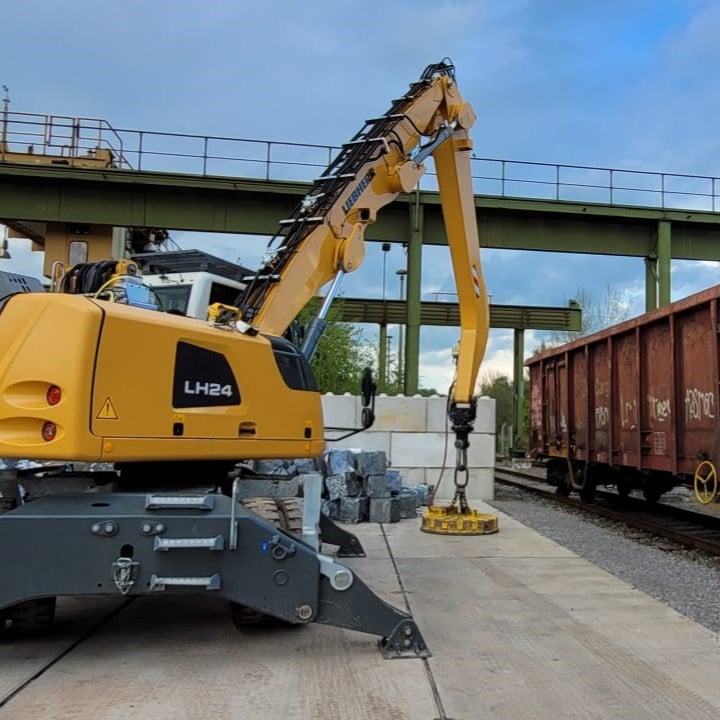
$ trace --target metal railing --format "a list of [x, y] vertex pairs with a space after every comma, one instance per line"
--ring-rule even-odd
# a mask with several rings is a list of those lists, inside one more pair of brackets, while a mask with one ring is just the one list
[[55, 157], [70, 164], [85, 161], [96, 161], [105, 162], [112, 167], [125, 167], [129, 165], [125, 159], [123, 149], [123, 141], [119, 134], [104, 120], [96, 118], [85, 118], [56, 115], [39, 115], [31, 113], [11, 112], [4, 110], [2, 114], [2, 122], [0, 134], [0, 160], [4, 161], [8, 155], [27, 155], [29, 162], [38, 162], [38, 156]]
[[[113, 128], [105, 120], [5, 112], [0, 137], [0, 161], [6, 152], [23, 153], [31, 145], [33, 151], [77, 158], [92, 156], [99, 148], [112, 152], [114, 167], [148, 171], [181, 173], [211, 176], [255, 178], [267, 181], [310, 181], [321, 174], [339, 151], [340, 147], [301, 143]], [[720, 211], [720, 177], [576, 165], [529, 162], [492, 158], [472, 157], [473, 189], [476, 194], [502, 197], [707, 211]], [[437, 184], [431, 161], [427, 161], [428, 171], [421, 181], [421, 190], [437, 190]]]

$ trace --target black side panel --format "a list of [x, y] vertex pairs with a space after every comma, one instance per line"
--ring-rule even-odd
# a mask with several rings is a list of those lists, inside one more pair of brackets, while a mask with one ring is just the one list
[[317, 382], [308, 361], [295, 345], [283, 338], [267, 335], [266, 337], [271, 343], [276, 363], [286, 385], [292, 389], [318, 392]]
[[178, 408], [239, 405], [241, 401], [240, 393], [232, 370], [225, 356], [220, 353], [180, 341], [177, 346], [175, 364], [173, 390], [173, 407]]
[[40, 281], [33, 277], [0, 271], [0, 311], [11, 295], [32, 292], [44, 292], [44, 289]]

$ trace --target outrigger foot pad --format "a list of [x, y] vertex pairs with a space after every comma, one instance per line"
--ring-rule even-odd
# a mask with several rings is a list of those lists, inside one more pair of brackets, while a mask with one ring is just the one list
[[412, 658], [428, 658], [432, 656], [417, 626], [413, 620], [408, 619], [399, 622], [393, 631], [389, 636], [378, 640], [378, 644], [383, 656], [387, 659]]

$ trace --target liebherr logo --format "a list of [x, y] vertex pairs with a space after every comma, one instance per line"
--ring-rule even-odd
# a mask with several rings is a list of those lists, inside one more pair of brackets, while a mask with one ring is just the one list
[[185, 395], [201, 395], [213, 397], [227, 397], [229, 398], [233, 396], [233, 390], [231, 384], [225, 384], [196, 381], [185, 380], [183, 391]]
[[345, 213], [349, 212], [357, 201], [363, 192], [368, 186], [376, 174], [374, 169], [371, 167], [355, 188], [343, 205], [342, 208]]

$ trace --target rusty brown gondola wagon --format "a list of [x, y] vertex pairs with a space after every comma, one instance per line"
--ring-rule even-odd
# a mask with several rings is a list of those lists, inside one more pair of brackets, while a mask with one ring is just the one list
[[717, 464], [720, 459], [720, 426], [718, 420], [718, 391], [720, 376], [718, 353], [718, 305], [720, 301], [720, 286], [716, 286], [662, 308], [560, 347], [539, 353], [526, 362], [530, 372], [530, 454], [545, 461], [549, 479], [564, 495], [576, 489], [584, 499], [591, 499], [598, 484], [615, 484], [622, 495], [639, 488], [651, 503], [678, 484], [693, 486], [697, 499], [706, 505], [716, 499], [718, 488]]

